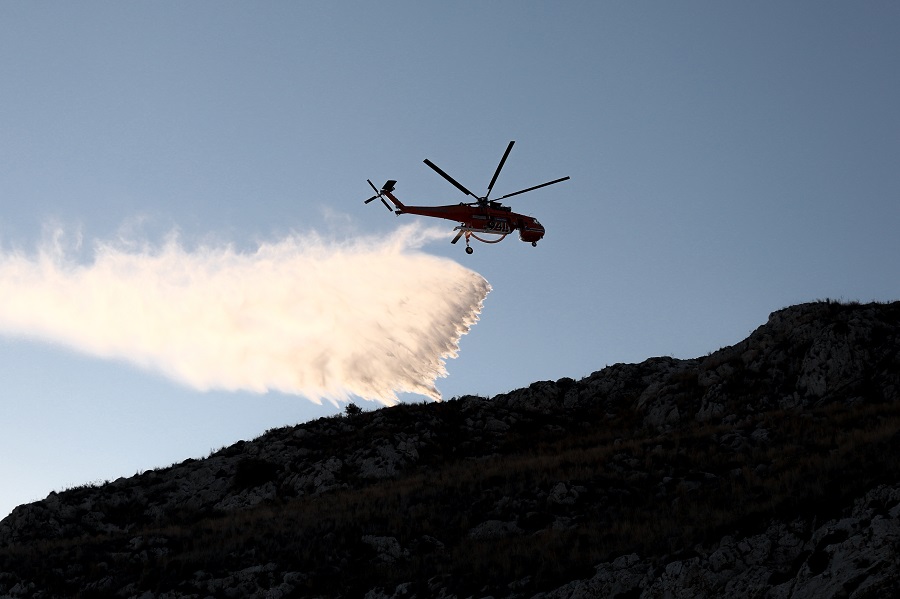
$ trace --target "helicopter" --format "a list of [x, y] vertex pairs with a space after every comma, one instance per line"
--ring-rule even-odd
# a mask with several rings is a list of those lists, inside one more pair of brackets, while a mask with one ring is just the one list
[[[429, 160], [425, 158], [424, 163], [466, 195], [474, 197], [476, 201], [454, 205], [432, 206], [409, 206], [400, 202], [394, 194], [397, 180], [388, 180], [380, 190], [370, 180], [366, 180], [376, 193], [365, 201], [366, 205], [376, 199], [380, 199], [387, 209], [397, 215], [412, 214], [445, 219], [461, 223], [452, 230], [459, 231], [450, 243], [455, 245], [464, 235], [466, 243], [466, 254], [472, 254], [474, 250], [470, 245], [470, 237], [485, 243], [497, 243], [517, 229], [522, 242], [529, 242], [534, 246], [544, 237], [545, 229], [536, 218], [513, 212], [510, 207], [503, 205], [498, 201], [567, 180], [568, 176], [501, 196], [495, 200], [489, 199], [490, 194], [515, 142], [510, 141], [487, 188], [486, 195], [478, 197]], [[490, 234], [497, 237], [486, 239], [477, 234]], [[393, 203], [394, 209], [385, 199]]]

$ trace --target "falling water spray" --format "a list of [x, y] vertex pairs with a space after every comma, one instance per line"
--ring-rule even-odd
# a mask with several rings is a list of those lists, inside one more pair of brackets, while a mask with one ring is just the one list
[[426, 254], [419, 249], [433, 232], [417, 227], [403, 227], [387, 238], [345, 242], [329, 241], [311, 233], [260, 244], [252, 251], [239, 251], [226, 244], [187, 248], [174, 236], [159, 245], [94, 242], [92, 260], [80, 260], [56, 238], [33, 253], [0, 251], [0, 334], [24, 336], [61, 344], [99, 357], [125, 360], [198, 389], [246, 390], [263, 393], [272, 390], [303, 396], [319, 404], [323, 399], [335, 402], [357, 397], [392, 404], [403, 391], [441, 399], [434, 382], [446, 374], [445, 360], [457, 356], [459, 340], [477, 320], [490, 286], [480, 275], [450, 260]]

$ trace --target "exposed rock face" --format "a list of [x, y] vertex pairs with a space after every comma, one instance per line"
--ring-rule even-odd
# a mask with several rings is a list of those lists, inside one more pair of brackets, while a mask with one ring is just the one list
[[470, 597], [878, 597], [900, 595], [900, 304], [844, 305], [824, 301], [780, 310], [744, 341], [692, 361], [657, 357], [638, 364], [616, 364], [582, 379], [541, 382], [491, 399], [466, 397], [444, 403], [401, 406], [275, 430], [251, 442], [240, 442], [209, 456], [98, 486], [70, 490], [18, 508], [0, 524], [0, 597]]
[[547, 593], [537, 594], [542, 599], [619, 596], [688, 598], [709, 597], [764, 597], [797, 599], [831, 597], [897, 597], [900, 585], [900, 486], [878, 486], [856, 502], [848, 517], [830, 520], [817, 526], [813, 521], [801, 517], [790, 522], [774, 521], [762, 533], [738, 539], [727, 535], [709, 547], [695, 547], [689, 555], [661, 565], [636, 554], [630, 554], [598, 565], [592, 578], [573, 582]]

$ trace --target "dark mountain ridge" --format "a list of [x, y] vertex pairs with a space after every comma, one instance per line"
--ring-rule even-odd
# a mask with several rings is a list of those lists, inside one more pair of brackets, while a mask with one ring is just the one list
[[881, 597], [900, 592], [900, 303], [859, 305], [825, 301], [780, 310], [742, 342], [696, 359], [653, 358], [638, 364], [615, 364], [580, 380], [543, 381], [490, 399], [468, 396], [441, 403], [406, 405], [334, 417], [274, 430], [198, 459], [100, 485], [69, 490], [18, 508], [0, 523], [0, 597], [603, 597]]

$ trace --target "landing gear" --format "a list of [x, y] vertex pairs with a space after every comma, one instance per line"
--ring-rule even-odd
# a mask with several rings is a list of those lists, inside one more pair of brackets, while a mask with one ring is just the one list
[[537, 242], [534, 242], [533, 240], [532, 245], [534, 247], [538, 246], [537, 245]]
[[465, 252], [470, 255], [475, 251], [470, 245], [470, 237], [472, 237], [471, 231], [460, 228], [460, 232], [453, 241], [452, 243], [456, 243], [456, 242], [464, 233], [465, 237], [466, 245]]

